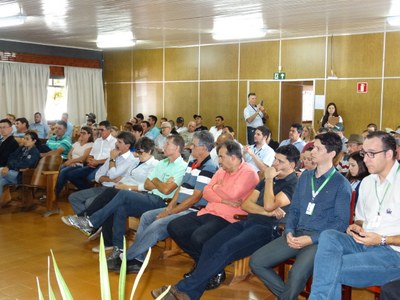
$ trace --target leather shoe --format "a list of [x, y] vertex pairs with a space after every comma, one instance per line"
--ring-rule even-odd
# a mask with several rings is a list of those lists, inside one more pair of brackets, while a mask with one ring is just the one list
[[187, 278], [190, 277], [196, 268], [197, 267], [197, 263], [195, 262], [193, 265], [191, 270], [183, 275], [183, 278]]
[[225, 281], [226, 277], [225, 271], [221, 271], [223, 272], [219, 273], [211, 278], [209, 280], [206, 287], [206, 290], [209, 290], [217, 288]]
[[[167, 294], [162, 298], [160, 299], [165, 300], [190, 300], [190, 298], [186, 293], [178, 291], [175, 286], [171, 286], [171, 287]], [[169, 286], [162, 286], [161, 288], [157, 289], [151, 291], [151, 294], [153, 297], [155, 299], [161, 295], [168, 287]]]

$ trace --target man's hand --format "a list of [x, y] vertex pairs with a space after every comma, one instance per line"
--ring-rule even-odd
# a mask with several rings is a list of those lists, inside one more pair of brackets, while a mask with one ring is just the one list
[[281, 171], [277, 171], [274, 167], [266, 167], [264, 171], [264, 178], [267, 179], [274, 179], [275, 177], [281, 173]]
[[280, 208], [275, 209], [272, 213], [274, 217], [275, 215], [275, 218], [279, 220], [283, 218], [284, 216], [285, 218], [286, 212], [284, 210], [279, 207]]
[[312, 244], [312, 240], [311, 237], [307, 236], [305, 236], [293, 237], [292, 233], [288, 233], [286, 237], [287, 239], [288, 246], [294, 249], [301, 249], [307, 246]]
[[114, 159], [114, 161], [117, 157], [118, 156], [120, 155], [120, 151], [114, 148], [115, 149], [111, 150], [110, 155], [110, 159]]
[[169, 215], [167, 209], [164, 210], [157, 215], [156, 218], [157, 220], [168, 216]]

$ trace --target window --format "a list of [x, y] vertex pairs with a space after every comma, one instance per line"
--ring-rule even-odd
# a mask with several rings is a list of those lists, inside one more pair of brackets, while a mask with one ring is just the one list
[[67, 112], [67, 101], [65, 93], [65, 78], [49, 78], [47, 98], [45, 110], [45, 114], [46, 120], [60, 120], [62, 112]]

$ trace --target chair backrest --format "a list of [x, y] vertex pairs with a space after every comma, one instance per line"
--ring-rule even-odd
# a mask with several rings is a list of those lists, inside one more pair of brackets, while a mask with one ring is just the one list
[[44, 171], [58, 171], [63, 161], [61, 156], [57, 155], [49, 155], [51, 156], [46, 156], [40, 159], [35, 169], [34, 170], [30, 183], [31, 186], [40, 187], [46, 187], [46, 176], [41, 173]]

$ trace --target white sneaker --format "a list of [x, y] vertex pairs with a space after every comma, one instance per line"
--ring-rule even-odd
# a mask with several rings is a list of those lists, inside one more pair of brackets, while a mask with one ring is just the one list
[[77, 217], [77, 215], [68, 215], [66, 216], [62, 216], [61, 219], [63, 222], [64, 223], [69, 226], [73, 226], [73, 219], [70, 217]]
[[[97, 253], [101, 252], [100, 251], [100, 246], [96, 246], [92, 248], [92, 252]], [[107, 251], [114, 249], [113, 248], [113, 246], [106, 246], [104, 247], [106, 252]]]

